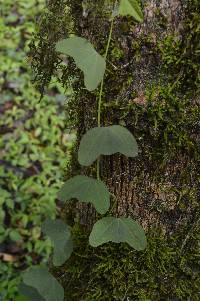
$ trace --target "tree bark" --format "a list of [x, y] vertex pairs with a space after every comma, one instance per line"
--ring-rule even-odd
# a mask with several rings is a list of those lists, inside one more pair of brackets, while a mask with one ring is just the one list
[[[111, 45], [108, 56], [102, 107], [102, 125], [122, 124], [132, 132], [139, 144], [139, 154], [137, 158], [131, 159], [117, 154], [112, 156], [101, 158], [101, 179], [105, 181], [111, 192], [117, 196], [117, 206], [112, 210], [115, 216], [132, 217], [141, 223], [147, 234], [156, 228], [158, 241], [161, 236], [166, 239], [177, 236], [176, 246], [170, 242], [178, 253], [176, 263], [169, 255], [173, 268], [165, 265], [166, 258], [163, 263], [167, 271], [164, 278], [155, 275], [154, 281], [165, 281], [166, 292], [160, 287], [156, 293], [149, 288], [150, 278], [146, 283], [146, 296], [159, 301], [187, 300], [198, 301], [199, 291], [196, 284], [197, 254], [189, 255], [192, 260], [191, 284], [179, 265], [179, 261], [183, 260], [183, 251], [188, 254], [190, 248], [195, 250], [197, 243], [194, 232], [199, 230], [199, 144], [200, 140], [199, 107], [199, 82], [198, 78], [199, 68], [199, 14], [200, 4], [198, 0], [143, 0], [144, 22], [138, 25], [131, 17], [118, 17], [115, 21]], [[60, 66], [60, 61], [54, 47], [56, 41], [72, 32], [79, 36], [87, 38], [100, 54], [104, 55], [110, 24], [109, 20], [110, 8], [115, 1], [50, 0], [48, 6], [50, 12], [42, 23], [43, 29], [40, 36], [40, 43], [33, 60], [38, 67], [38, 57], [40, 57], [37, 78], [42, 80], [42, 86], [48, 82], [53, 73], [67, 88], [70, 76], [77, 76], [79, 80], [72, 83], [75, 94], [68, 102], [66, 111], [72, 123], [77, 129], [78, 142], [73, 152], [70, 167], [66, 173], [66, 179], [79, 173], [95, 176], [95, 164], [90, 168], [81, 168], [77, 161], [77, 150], [82, 135], [89, 129], [97, 125], [97, 103], [98, 91], [89, 94], [84, 88], [82, 73], [77, 69], [70, 58], [67, 67]], [[64, 218], [68, 221], [78, 215], [82, 226], [88, 231], [99, 217], [93, 207], [84, 203], [76, 203], [75, 207], [66, 207], [63, 211]], [[90, 297], [89, 301], [96, 300], [123, 300], [113, 296], [118, 283], [114, 288], [108, 283], [111, 294], [110, 299]], [[58, 278], [62, 279], [69, 269], [69, 265], [57, 271]], [[182, 287], [181, 277], [186, 277], [187, 292], [182, 288], [176, 293], [176, 285]], [[95, 255], [84, 264], [93, 272]], [[149, 250], [149, 256], [156, 262], [157, 251]], [[142, 292], [139, 299], [129, 300], [146, 300]], [[74, 298], [70, 294], [71, 300], [78, 301], [78, 294]], [[76, 260], [81, 260], [81, 253], [72, 264], [76, 265]], [[143, 266], [148, 270], [150, 264], [147, 257], [148, 264]], [[107, 277], [101, 287], [108, 281], [109, 275], [105, 273]], [[191, 259], [185, 259], [186, 264], [191, 264]], [[159, 243], [153, 247], [159, 251]], [[137, 274], [133, 280], [137, 286]], [[137, 261], [140, 255], [136, 255], [133, 260]], [[175, 277], [170, 275], [175, 268]], [[51, 27], [51, 34], [45, 29]], [[164, 243], [162, 250], [168, 250]], [[80, 296], [85, 293], [80, 288]], [[62, 71], [62, 76], [58, 71], [59, 67]], [[70, 287], [66, 283], [66, 292]], [[189, 291], [193, 283], [195, 288]], [[134, 290], [133, 296], [138, 296]], [[82, 1], [85, 9], [83, 13]], [[47, 60], [49, 65], [44, 65]], [[63, 16], [67, 12], [68, 17]], [[82, 274], [85, 275], [85, 267]], [[142, 269], [139, 261], [138, 266]], [[104, 252], [102, 248], [99, 252]]]
[[[128, 159], [119, 155], [101, 159], [101, 177], [108, 184], [110, 191], [117, 196], [117, 206], [113, 213], [117, 216], [129, 216], [138, 219], [146, 230], [156, 225], [162, 228], [164, 232], [170, 233], [187, 223], [198, 219], [196, 209], [191, 203], [183, 212], [179, 207], [177, 200], [179, 193], [180, 187], [184, 186], [188, 190], [197, 186], [196, 177], [197, 165], [194, 148], [188, 148], [188, 141], [182, 142], [179, 148], [178, 137], [174, 137], [176, 130], [181, 136], [181, 130], [186, 133], [191, 141], [191, 145], [197, 146], [199, 137], [195, 123], [190, 125], [190, 129], [183, 121], [180, 126], [171, 133], [166, 128], [172, 123], [176, 123], [176, 119], [181, 119], [182, 113], [189, 116], [191, 108], [197, 107], [196, 96], [189, 93], [192, 87], [186, 86], [186, 80], [184, 76], [184, 66], [178, 66], [176, 71], [171, 70], [174, 66], [165, 69], [162, 54], [162, 47], [167, 38], [173, 37], [173, 42], [169, 47], [176, 47], [176, 41], [183, 44], [189, 33], [185, 31], [185, 19], [189, 16], [184, 1], [167, 0], [169, 1], [143, 1], [145, 19], [142, 24], [136, 24], [129, 18], [118, 18], [115, 22], [111, 48], [109, 52], [108, 65], [105, 82], [105, 88], [103, 112], [102, 125], [118, 124], [122, 122], [134, 135], [138, 142], [140, 150], [139, 156], [135, 159]], [[89, 39], [102, 54], [105, 50], [106, 40], [109, 30], [109, 23], [102, 8], [103, 0], [96, 4], [92, 1], [88, 4], [89, 10], [87, 17], [83, 17], [81, 2], [76, 0], [76, 4], [71, 4], [71, 12], [75, 19], [76, 34]], [[80, 91], [77, 96], [78, 122], [78, 142], [86, 130], [97, 125], [97, 103], [95, 94], [87, 93], [79, 85], [75, 88]], [[95, 210], [90, 206], [79, 202], [75, 208], [79, 215], [81, 224], [91, 228], [97, 217]], [[159, 86], [154, 92], [154, 99], [149, 101], [147, 94], [154, 84]], [[163, 120], [156, 115], [154, 121], [151, 115], [154, 110], [164, 110]], [[117, 46], [123, 54], [118, 60], [113, 54]], [[171, 96], [163, 96], [160, 86], [170, 92]], [[181, 108], [181, 103], [186, 96], [185, 107]], [[178, 80], [178, 84], [175, 88], [172, 84]], [[197, 197], [196, 189], [193, 196]], [[170, 97], [175, 99], [174, 104]], [[166, 106], [166, 110], [162, 108]]]

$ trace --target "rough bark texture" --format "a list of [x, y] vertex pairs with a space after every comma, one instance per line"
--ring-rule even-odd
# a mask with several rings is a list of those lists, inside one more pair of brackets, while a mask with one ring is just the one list
[[[138, 141], [140, 152], [138, 158], [130, 159], [117, 155], [101, 159], [101, 177], [117, 197], [117, 205], [113, 213], [117, 216], [130, 216], [140, 221], [149, 236], [148, 250], [140, 255], [122, 247], [103, 247], [98, 251], [90, 250], [80, 239], [82, 246], [77, 242], [76, 254], [68, 265], [55, 272], [64, 284], [66, 289], [66, 300], [74, 301], [111, 300], [150, 300], [154, 301], [199, 300], [198, 258], [199, 254], [198, 236], [199, 224], [199, 146], [200, 139], [199, 110], [199, 83], [198, 79], [199, 65], [199, 2], [194, 0], [189, 1], [179, 0], [143, 0], [142, 5], [145, 17], [144, 23], [138, 24], [130, 18], [116, 18], [111, 47], [109, 52], [104, 91], [102, 111], [102, 125], [123, 124], [132, 132]], [[55, 42], [67, 32], [73, 32], [90, 40], [101, 54], [105, 53], [106, 40], [109, 30], [109, 8], [115, 1], [84, 1], [87, 11], [83, 14], [82, 1], [61, 0], [59, 1], [51, 0], [49, 4], [49, 12], [43, 20], [40, 32], [40, 43], [34, 61], [38, 67], [38, 56], [40, 56], [38, 77], [44, 87], [53, 72], [65, 86], [69, 85], [69, 76], [77, 76], [81, 79], [74, 83], [75, 96], [68, 101], [67, 112], [73, 125], [78, 127], [78, 142], [87, 129], [97, 125], [97, 102], [98, 92], [88, 93], [83, 87], [82, 75], [75, 67], [71, 59], [67, 68], [60, 65], [60, 60], [54, 50]], [[76, 207], [63, 210], [64, 217], [67, 221], [79, 214], [81, 225], [88, 230], [98, 217], [94, 209], [86, 204], [77, 203]], [[81, 169], [77, 162], [77, 145], [73, 154], [71, 165], [66, 174], [66, 178], [81, 173], [91, 175], [95, 174], [95, 165], [90, 169]], [[43, 72], [45, 57], [50, 64]], [[54, 34], [48, 35], [46, 28], [51, 28]], [[66, 7], [70, 8], [70, 13], [65, 18]], [[58, 73], [58, 68], [62, 69], [62, 74]], [[126, 265], [123, 258], [127, 258]], [[49, 47], [48, 52], [44, 47]]]
[[[183, 28], [183, 22], [185, 18], [184, 1], [167, 0], [169, 1], [144, 1], [145, 22], [141, 25], [133, 24], [129, 18], [129, 26], [126, 18], [116, 20], [113, 36], [113, 43], [115, 48], [115, 42], [124, 55], [118, 61], [112, 56], [112, 47], [108, 60], [116, 65], [116, 69], [110, 66], [106, 76], [106, 82], [104, 100], [108, 107], [103, 113], [103, 124], [117, 124], [122, 120], [137, 138], [141, 152], [137, 159], [129, 159], [119, 156], [114, 156], [110, 159], [104, 159], [101, 166], [102, 176], [109, 186], [111, 191], [117, 196], [118, 202], [115, 214], [119, 216], [129, 216], [138, 218], [146, 229], [156, 224], [161, 225], [164, 231], [170, 232], [187, 221], [190, 217], [193, 221], [195, 213], [189, 206], [183, 214], [177, 206], [177, 188], [182, 185], [181, 171], [188, 172], [191, 176], [185, 185], [189, 188], [197, 185], [195, 177], [196, 169], [195, 157], [183, 148], [170, 155], [171, 149], [167, 149], [160, 144], [161, 157], [167, 156], [167, 160], [159, 173], [160, 165], [151, 155], [160, 142], [158, 137], [151, 136], [151, 131], [156, 131], [145, 115], [149, 108], [153, 109], [157, 102], [164, 107], [167, 100], [162, 100], [159, 93], [153, 102], [149, 104], [145, 92], [147, 88], [154, 84], [166, 86], [170, 84], [169, 73], [163, 73], [161, 55], [152, 48], [157, 47], [157, 42], [162, 41], [167, 37], [173, 35], [179, 42], [188, 37]], [[108, 33], [108, 21], [97, 12], [99, 4], [92, 6], [87, 18], [83, 18], [82, 11], [77, 3], [72, 9], [72, 15], [76, 15], [77, 27], [77, 34], [86, 38], [93, 42], [102, 53], [106, 43], [105, 38]], [[79, 106], [79, 117], [78, 128], [79, 138], [88, 129], [96, 125], [96, 104], [95, 95], [87, 94], [81, 92]], [[92, 225], [96, 218], [96, 214], [92, 207], [82, 204], [77, 204], [81, 224]], [[144, 113], [140, 114], [141, 120], [136, 120], [136, 113], [130, 106], [135, 103]], [[134, 44], [141, 40], [139, 58], [134, 58]], [[173, 97], [178, 97], [177, 102], [182, 102], [185, 91], [176, 91]], [[189, 111], [184, 113], [177, 108], [176, 115], [183, 114], [189, 114]], [[158, 135], [163, 139], [164, 129], [161, 129]], [[132, 78], [127, 85], [123, 85], [127, 80], [128, 76]], [[168, 125], [167, 115], [165, 120], [163, 127]], [[128, 111], [123, 119], [123, 108]], [[197, 126], [192, 124], [191, 131]], [[182, 69], [176, 76], [181, 76]], [[189, 100], [191, 107], [194, 100]], [[113, 107], [108, 105], [114, 101]], [[149, 46], [146, 39], [150, 39]], [[175, 111], [174, 104], [170, 104]], [[164, 210], [156, 208], [161, 206]], [[160, 21], [159, 17], [165, 19]], [[173, 122], [177, 122], [175, 117]], [[193, 134], [188, 131], [188, 135]], [[169, 114], [169, 123], [171, 122]]]

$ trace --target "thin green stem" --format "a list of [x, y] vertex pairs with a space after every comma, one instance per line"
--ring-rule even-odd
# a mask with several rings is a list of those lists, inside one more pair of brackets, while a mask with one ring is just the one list
[[97, 180], [100, 180], [100, 158], [98, 158], [97, 161]]
[[110, 210], [111, 213], [116, 206], [117, 204], [117, 199], [115, 195], [111, 193], [110, 195], [113, 197], [114, 201], [112, 206]]
[[[104, 82], [104, 76], [101, 82], [99, 97], [98, 102], [98, 119], [97, 117], [98, 127], [102, 126], [101, 125], [101, 112], [102, 98]], [[111, 23], [109, 35], [107, 44], [106, 51], [104, 56], [105, 60], [106, 61], [108, 53], [111, 40], [112, 36], [114, 22], [114, 18], [112, 18]], [[97, 161], [97, 178], [99, 181], [100, 177], [100, 158], [98, 158]]]
[[[101, 82], [99, 97], [98, 104], [98, 127], [102, 126], [101, 125], [101, 110], [102, 98], [104, 82], [104, 76]], [[105, 61], [106, 61], [108, 53], [111, 40], [113, 29], [114, 22], [114, 18], [112, 18], [110, 29], [107, 45], [105, 55], [104, 54]]]

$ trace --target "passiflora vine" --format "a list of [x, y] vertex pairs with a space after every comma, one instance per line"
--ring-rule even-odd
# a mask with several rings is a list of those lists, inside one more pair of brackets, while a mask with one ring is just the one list
[[[97, 123], [97, 127], [91, 129], [86, 132], [81, 139], [78, 154], [78, 160], [81, 165], [85, 166], [89, 166], [97, 160], [97, 179], [92, 178], [82, 175], [78, 175], [66, 181], [57, 196], [61, 201], [65, 202], [75, 198], [79, 201], [84, 202], [90, 202], [98, 212], [103, 215], [107, 213], [109, 215], [102, 218], [95, 223], [89, 237], [89, 243], [93, 248], [111, 241], [117, 243], [126, 242], [132, 247], [137, 250], [144, 250], [147, 244], [146, 236], [143, 229], [138, 222], [130, 218], [114, 218], [109, 211], [111, 194], [106, 186], [100, 178], [100, 156], [106, 156], [118, 153], [128, 157], [135, 157], [138, 153], [138, 148], [137, 143], [133, 135], [124, 127], [120, 125], [102, 126], [101, 121], [101, 115], [102, 97], [104, 82], [104, 76], [106, 69], [106, 61], [111, 40], [115, 17], [129, 15], [133, 17], [140, 23], [143, 19], [143, 15], [140, 6], [136, 0], [122, 0], [118, 3], [117, 0], [112, 11], [110, 30], [105, 55], [101, 56], [95, 49], [91, 43], [82, 37], [72, 36], [60, 41], [56, 45], [56, 50], [60, 53], [72, 57], [77, 67], [83, 72], [85, 88], [89, 91], [94, 91], [100, 84], [100, 91], [98, 100]], [[64, 301], [64, 291], [62, 287], [54, 277], [49, 272], [47, 267], [35, 266], [24, 273], [23, 278], [23, 282], [20, 288], [23, 295], [27, 297], [28, 301]], [[51, 240], [54, 247], [53, 258], [53, 264], [56, 266], [62, 265], [70, 256], [73, 250], [73, 244], [70, 229], [71, 228], [60, 219], [53, 221], [47, 219], [42, 226], [42, 230]]]

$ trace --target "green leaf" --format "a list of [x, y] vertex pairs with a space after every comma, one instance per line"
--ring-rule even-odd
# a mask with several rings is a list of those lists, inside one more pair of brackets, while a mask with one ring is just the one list
[[28, 286], [23, 283], [21, 283], [19, 287], [19, 291], [22, 296], [25, 296], [27, 301], [45, 301], [45, 299], [40, 295], [36, 289], [30, 286]]
[[104, 214], [108, 211], [110, 204], [110, 194], [108, 189], [104, 183], [102, 181], [91, 178], [84, 176], [79, 175], [70, 179], [65, 183], [61, 189], [58, 194], [58, 198], [62, 201], [66, 201], [75, 198], [83, 202], [88, 202], [92, 203], [95, 208], [100, 214]]
[[137, 143], [135, 139], [131, 133], [125, 128], [119, 125], [115, 125], [107, 127], [96, 127], [91, 129], [82, 137], [79, 148], [78, 153], [78, 160], [81, 165], [88, 166], [92, 164], [100, 155], [110, 155], [118, 152], [123, 154], [129, 157], [133, 157], [137, 156], [138, 152], [138, 148]]
[[72, 56], [78, 68], [80, 68], [84, 73], [84, 80], [86, 88], [90, 91], [95, 90], [103, 78], [105, 71], [106, 67], [106, 63], [104, 58], [98, 54], [91, 43], [85, 39], [80, 37], [75, 36], [59, 41], [56, 45], [56, 50], [67, 55]]
[[28, 286], [30, 286], [36, 289], [39, 294], [46, 301], [63, 301], [64, 299], [64, 291], [62, 287], [56, 279], [51, 275], [46, 267], [35, 266], [26, 271], [23, 276], [23, 282]]
[[20, 234], [17, 230], [11, 230], [9, 234], [11, 240], [14, 241], [18, 241], [22, 240], [22, 236]]
[[128, 243], [130, 246], [139, 251], [145, 249], [147, 243], [145, 233], [142, 227], [135, 221], [130, 218], [123, 218], [105, 217], [95, 223], [89, 238], [89, 242], [91, 246], [96, 247], [110, 241], [117, 243], [124, 242]]
[[121, 0], [119, 8], [119, 13], [122, 17], [123, 16], [129, 15], [134, 17], [136, 21], [141, 22], [143, 21], [143, 14], [141, 9], [137, 1], [138, 0]]
[[[15, 299], [15, 301], [30, 301], [26, 298], [28, 297], [22, 296], [17, 296]], [[32, 300], [33, 300], [33, 299], [32, 298]]]
[[42, 225], [42, 231], [48, 236], [49, 236], [54, 246], [53, 260], [53, 264], [56, 266], [60, 266], [61, 265], [70, 257], [73, 250], [73, 244], [70, 230], [69, 226], [65, 224], [62, 220], [58, 220], [52, 221], [54, 220], [47, 219]]

